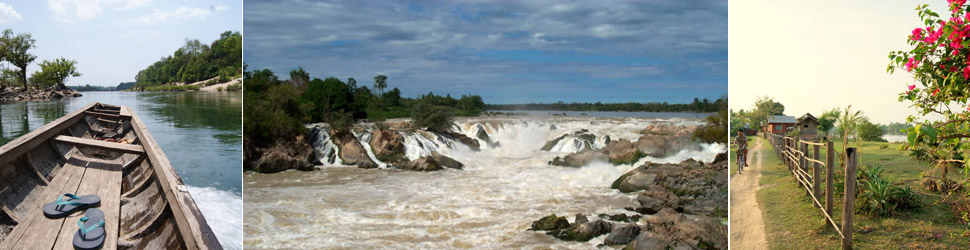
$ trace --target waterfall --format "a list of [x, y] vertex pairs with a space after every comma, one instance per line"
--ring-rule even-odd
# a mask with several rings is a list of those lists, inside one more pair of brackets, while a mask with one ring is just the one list
[[362, 145], [370, 159], [374, 162], [381, 168], [386, 168], [387, 164], [377, 159], [376, 155], [375, 155], [371, 146], [370, 147], [370, 142], [372, 135], [372, 131], [369, 127], [366, 131], [359, 133], [355, 131], [351, 131], [354, 135]]
[[330, 135], [331, 129], [329, 125], [325, 123], [315, 123], [306, 125], [306, 128], [310, 129], [309, 139], [314, 151], [315, 163], [323, 165], [325, 164], [334, 165], [340, 165], [342, 162], [339, 156], [339, 147], [333, 143]]

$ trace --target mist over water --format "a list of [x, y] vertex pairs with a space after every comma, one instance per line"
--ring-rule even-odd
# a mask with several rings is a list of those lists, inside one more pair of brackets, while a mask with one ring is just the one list
[[[694, 117], [651, 118], [535, 117], [525, 117], [474, 118], [462, 119], [457, 122], [461, 133], [473, 138], [483, 129], [497, 145], [491, 146], [481, 139], [482, 150], [475, 152], [462, 144], [428, 133], [400, 131], [405, 137], [406, 156], [413, 160], [433, 150], [466, 164], [464, 170], [419, 172], [391, 169], [362, 169], [352, 166], [324, 165], [312, 172], [290, 171], [273, 174], [244, 173], [246, 198], [244, 235], [247, 247], [255, 249], [303, 248], [308, 249], [589, 249], [602, 242], [600, 238], [585, 242], [568, 242], [555, 239], [540, 232], [526, 231], [532, 222], [550, 213], [572, 217], [576, 214], [623, 213], [634, 214], [622, 208], [635, 206], [636, 194], [623, 194], [609, 187], [614, 180], [631, 169], [646, 162], [680, 162], [689, 158], [709, 162], [727, 147], [719, 144], [705, 144], [662, 158], [645, 157], [635, 164], [615, 166], [605, 162], [594, 162], [579, 168], [567, 168], [548, 165], [552, 158], [580, 150], [585, 142], [596, 148], [605, 146], [605, 137], [635, 141], [641, 136], [639, 132], [649, 125], [700, 125], [703, 121]], [[549, 151], [539, 150], [550, 140], [583, 129], [597, 136], [592, 142], [567, 136]]]

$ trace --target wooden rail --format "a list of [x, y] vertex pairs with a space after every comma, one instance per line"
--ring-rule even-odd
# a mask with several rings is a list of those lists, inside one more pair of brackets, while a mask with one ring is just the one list
[[[852, 218], [854, 206], [856, 180], [857, 148], [847, 148], [845, 153], [847, 161], [845, 168], [845, 180], [843, 200], [843, 209], [841, 225], [835, 222], [831, 215], [834, 201], [833, 194], [834, 187], [833, 182], [833, 175], [835, 163], [834, 158], [835, 150], [831, 141], [821, 142], [804, 141], [798, 138], [787, 137], [780, 135], [773, 134], [767, 137], [780, 158], [798, 182], [806, 191], [808, 196], [812, 198], [813, 206], [820, 209], [827, 222], [831, 224], [840, 237], [842, 249], [852, 249]], [[821, 182], [824, 178], [825, 184], [825, 204], [820, 201], [819, 196], [822, 186]], [[821, 147], [825, 148], [825, 160], [821, 159]], [[821, 176], [823, 171], [825, 176]]]

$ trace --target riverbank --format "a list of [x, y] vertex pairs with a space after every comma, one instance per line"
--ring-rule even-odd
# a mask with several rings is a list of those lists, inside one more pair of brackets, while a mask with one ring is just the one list
[[52, 100], [67, 97], [80, 97], [82, 94], [69, 88], [60, 90], [53, 87], [37, 90], [39, 89], [32, 89], [28, 92], [23, 91], [23, 87], [4, 87], [0, 89], [0, 102], [17, 101], [44, 100]]

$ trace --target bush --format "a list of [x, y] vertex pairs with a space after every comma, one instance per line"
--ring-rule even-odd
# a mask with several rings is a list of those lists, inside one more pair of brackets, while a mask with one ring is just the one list
[[238, 83], [227, 85], [225, 89], [227, 91], [240, 91], [242, 90], [242, 86], [241, 83], [236, 82]]
[[699, 128], [695, 131], [693, 136], [694, 138], [707, 143], [727, 143], [729, 135], [728, 130], [728, 119], [726, 110], [722, 110], [716, 115], [707, 116], [707, 124], [703, 127]]
[[452, 126], [453, 118], [454, 114], [452, 109], [448, 107], [432, 105], [422, 101], [413, 107], [411, 112], [412, 114], [413, 126], [417, 128], [425, 128], [430, 131], [445, 131]]
[[868, 214], [881, 217], [885, 217], [893, 215], [895, 211], [909, 211], [917, 209], [921, 206], [920, 197], [909, 187], [902, 188], [898, 186], [894, 185], [894, 181], [882, 177], [883, 170], [881, 166], [871, 166], [862, 169], [858, 174], [859, 190], [861, 195], [859, 202], [858, 210]]

